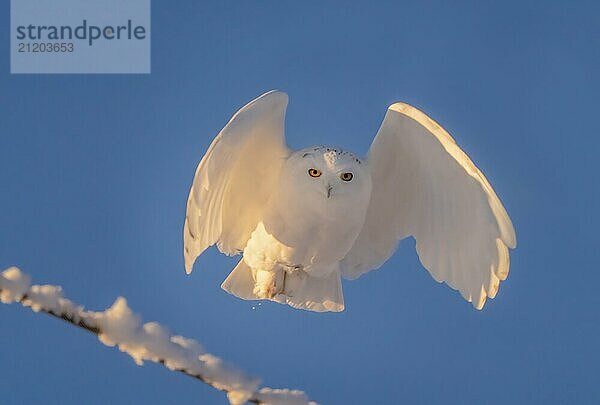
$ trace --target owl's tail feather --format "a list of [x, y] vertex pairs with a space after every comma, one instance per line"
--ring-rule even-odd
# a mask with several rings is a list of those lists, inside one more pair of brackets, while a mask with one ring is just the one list
[[245, 300], [254, 300], [258, 299], [254, 293], [255, 280], [252, 273], [252, 269], [248, 266], [242, 258], [233, 270], [221, 285], [221, 288], [231, 294]]
[[[302, 271], [296, 271], [286, 274], [283, 291], [270, 300], [297, 308], [319, 312], [339, 312], [344, 310], [344, 301], [341, 282], [341, 277], [338, 270], [325, 277], [313, 277]], [[256, 282], [254, 278], [252, 269], [242, 259], [221, 285], [224, 290], [242, 299], [249, 300], [255, 300], [262, 299], [255, 294], [254, 289]]]

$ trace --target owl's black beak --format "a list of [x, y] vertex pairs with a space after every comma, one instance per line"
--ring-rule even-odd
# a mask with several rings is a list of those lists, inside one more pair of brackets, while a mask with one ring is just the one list
[[333, 186], [329, 185], [327, 187], [327, 194], [326, 192], [327, 198], [330, 198], [332, 189], [333, 189]]

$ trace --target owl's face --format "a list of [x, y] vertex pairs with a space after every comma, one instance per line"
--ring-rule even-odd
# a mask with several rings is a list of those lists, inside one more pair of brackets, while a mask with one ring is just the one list
[[321, 146], [303, 149], [292, 154], [283, 168], [281, 182], [281, 188], [298, 200], [303, 201], [308, 205], [313, 205], [316, 209], [327, 208], [350, 210], [359, 213], [366, 210], [370, 199], [371, 187], [371, 178], [367, 165], [353, 154], [338, 148]]

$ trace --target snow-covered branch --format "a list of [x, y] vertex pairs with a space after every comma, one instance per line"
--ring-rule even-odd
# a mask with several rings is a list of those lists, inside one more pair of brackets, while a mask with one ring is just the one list
[[0, 301], [6, 304], [17, 302], [37, 312], [43, 312], [66, 321], [74, 325], [96, 334], [101, 342], [108, 346], [116, 346], [122, 351], [130, 355], [139, 366], [145, 361], [160, 363], [170, 370], [183, 373], [226, 393], [231, 404], [238, 405], [248, 402], [259, 404], [314, 405], [302, 391], [283, 389], [259, 388], [260, 380], [248, 376], [241, 371], [225, 363], [219, 358], [204, 351], [197, 341], [176, 335], [172, 335], [167, 328], [155, 322], [141, 323], [141, 317], [130, 309], [125, 298], [119, 296], [110, 308], [102, 312], [87, 311], [84, 307], [64, 298], [61, 286], [45, 285], [30, 285], [30, 277], [14, 266], [0, 273]]

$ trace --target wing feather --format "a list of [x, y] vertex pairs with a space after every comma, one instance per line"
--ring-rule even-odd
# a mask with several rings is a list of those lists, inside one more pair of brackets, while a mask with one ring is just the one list
[[497, 294], [499, 283], [507, 278], [509, 266], [508, 248], [516, 247], [516, 237], [512, 223], [500, 200], [483, 174], [442, 127], [422, 112], [407, 104], [397, 103], [390, 107], [368, 154], [368, 162], [373, 181], [373, 192], [364, 227], [351, 250], [342, 263], [343, 275], [348, 278], [355, 278], [366, 272], [379, 267], [392, 255], [400, 240], [408, 236], [415, 236], [418, 255], [422, 264], [438, 282], [445, 282], [460, 293], [478, 309], [482, 308], [487, 297], [493, 298]]
[[215, 138], [198, 166], [188, 198], [186, 217], [184, 228], [184, 255], [186, 272], [190, 273], [197, 257], [210, 246], [216, 244], [221, 252], [228, 254], [237, 254], [243, 249], [261, 217], [264, 208], [276, 185], [281, 166], [290, 153], [285, 143], [284, 132], [284, 122], [288, 99], [287, 94], [277, 91], [271, 91], [257, 98], [238, 111]]

